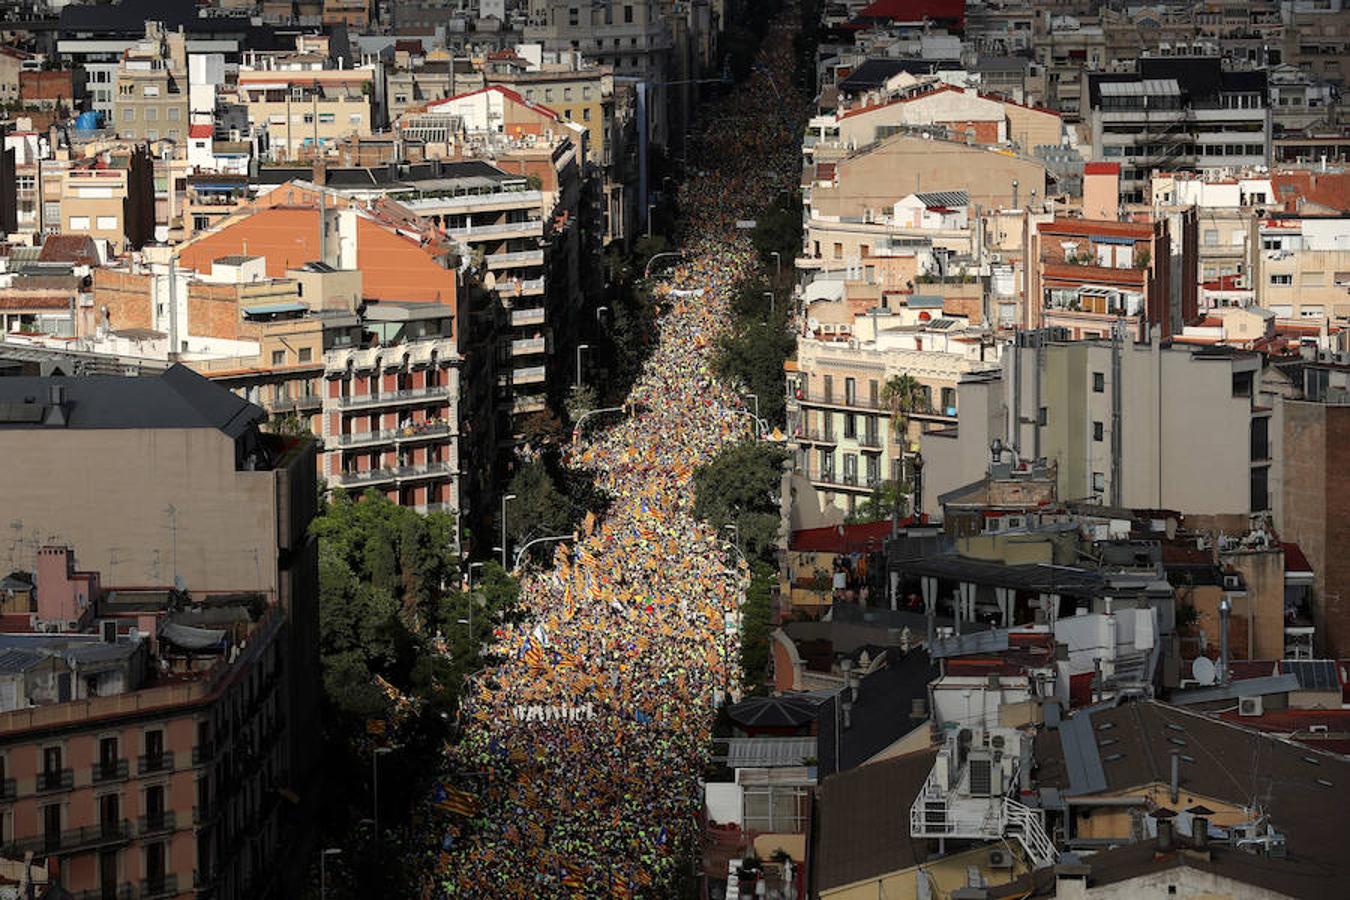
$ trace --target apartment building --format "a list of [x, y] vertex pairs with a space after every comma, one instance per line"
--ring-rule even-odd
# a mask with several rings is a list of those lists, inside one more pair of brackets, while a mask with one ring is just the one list
[[35, 186], [43, 196], [41, 222], [44, 232], [86, 234], [106, 243], [113, 254], [139, 249], [152, 238], [155, 221], [154, 162], [147, 148], [143, 145], [101, 153], [96, 156], [49, 166], [45, 160], [36, 165]]
[[[1062, 341], [1050, 332], [1021, 332], [1015, 344], [1003, 352], [1001, 378], [963, 381], [958, 387], [958, 403], [976, 414], [960, 417], [958, 434], [935, 444], [936, 436], [920, 442], [926, 458], [989, 459], [990, 448], [1017, 461], [1043, 461], [1056, 467], [1058, 497], [1136, 508], [1170, 509], [1188, 513], [1237, 516], [1266, 515], [1279, 508], [1281, 473], [1271, 464], [1280, 454], [1278, 429], [1271, 403], [1260, 394], [1261, 356], [1223, 347], [1191, 348], [1160, 341], [1089, 339]], [[937, 496], [968, 483], [970, 472], [931, 465], [925, 469], [926, 490]]]
[[374, 119], [374, 70], [367, 68], [350, 69], [250, 70], [241, 68], [238, 78], [238, 99], [246, 107], [249, 126], [256, 133], [266, 130], [271, 157], [280, 160], [304, 159], [318, 155], [349, 135], [370, 136]]
[[527, 55], [523, 59], [513, 51], [509, 60], [490, 55], [484, 67], [484, 76], [488, 83], [507, 87], [530, 103], [542, 105], [556, 112], [560, 121], [576, 123], [586, 130], [588, 159], [603, 167], [610, 167], [614, 105], [614, 72], [606, 66], [588, 65], [581, 53], [574, 51], [544, 51], [538, 47], [525, 46], [519, 49]]
[[[32, 633], [8, 635], [5, 674], [23, 673], [23, 688], [0, 715], [0, 755], [7, 801], [2, 811], [5, 845], [60, 862], [60, 884], [77, 896], [171, 898], [195, 895], [235, 898], [290, 895], [299, 889], [299, 870], [282, 862], [303, 846], [315, 811], [313, 735], [317, 728], [317, 551], [307, 527], [316, 510], [313, 441], [266, 436], [257, 429], [264, 412], [180, 366], [155, 377], [6, 378], [0, 386], [6, 411], [0, 438], [8, 465], [3, 479], [8, 511], [34, 534], [62, 534], [68, 544], [17, 544], [15, 564], [33, 574]], [[28, 478], [34, 470], [87, 474], [78, 505], [68, 502], [72, 481]]]
[[1271, 120], [1266, 72], [1260, 71], [1229, 71], [1217, 57], [1141, 57], [1136, 73], [1101, 72], [1088, 74], [1088, 119], [1093, 149], [1098, 158], [1122, 164], [1121, 183], [1122, 198], [1127, 202], [1142, 202], [1148, 192], [1148, 179], [1156, 169], [1196, 169], [1266, 165], [1271, 157]]
[[188, 124], [188, 66], [185, 34], [178, 32], [166, 32], [161, 22], [146, 22], [145, 39], [125, 51], [114, 74], [114, 95], [109, 126], [121, 138], [132, 141], [157, 141], [164, 138], [178, 143], [186, 140]]
[[615, 77], [645, 82], [643, 100], [647, 115], [649, 141], [660, 146], [668, 145], [675, 130], [683, 131], [683, 123], [674, 121], [669, 106], [672, 93], [665, 83], [672, 80], [671, 70], [672, 32], [665, 18], [664, 5], [654, 0], [635, 0], [602, 5], [580, 6], [568, 0], [530, 0], [528, 24], [524, 28], [525, 42], [541, 44], [546, 51], [577, 51], [587, 58], [610, 69]]
[[461, 510], [458, 487], [460, 472], [459, 435], [460, 357], [455, 339], [451, 312], [443, 306], [383, 303], [367, 308], [362, 316], [351, 315], [326, 327], [322, 429], [325, 446], [322, 475], [330, 485], [358, 493], [375, 489], [399, 504], [421, 512]]
[[1316, 654], [1343, 659], [1350, 650], [1350, 599], [1350, 566], [1338, 548], [1345, 546], [1350, 519], [1344, 504], [1347, 440], [1350, 430], [1350, 369], [1338, 361], [1298, 361], [1282, 367], [1291, 384], [1281, 401], [1283, 493], [1277, 521], [1282, 537], [1297, 544], [1306, 555], [1316, 579], [1311, 606]]
[[1350, 218], [1306, 218], [1298, 216], [1275, 215], [1256, 221], [1251, 264], [1251, 283], [1257, 304], [1274, 312], [1280, 319], [1329, 323], [1350, 320], [1350, 296], [1346, 293], [1350, 282]]
[[[850, 514], [884, 482], [911, 475], [901, 469], [901, 457], [917, 448], [918, 436], [928, 430], [951, 426], [957, 421], [957, 383], [968, 373], [997, 368], [1000, 348], [984, 331], [971, 327], [967, 319], [944, 314], [941, 298], [911, 295], [904, 307], [853, 312], [854, 304], [846, 299], [817, 301], [807, 308], [808, 328], [797, 340], [797, 359], [789, 364], [787, 414], [789, 440], [797, 444], [795, 467], [816, 489], [823, 507]], [[920, 384], [921, 400], [909, 416], [908, 433], [899, 434], [885, 398], [886, 383], [898, 375], [911, 375]]]

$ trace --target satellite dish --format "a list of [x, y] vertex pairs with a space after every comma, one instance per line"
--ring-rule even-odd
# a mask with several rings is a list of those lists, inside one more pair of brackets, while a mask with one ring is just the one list
[[1207, 657], [1202, 656], [1195, 659], [1192, 666], [1192, 674], [1194, 679], [1201, 685], [1212, 685], [1216, 677], [1216, 668], [1214, 662]]

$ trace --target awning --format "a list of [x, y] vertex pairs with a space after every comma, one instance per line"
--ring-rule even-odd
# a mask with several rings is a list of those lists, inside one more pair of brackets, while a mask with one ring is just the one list
[[309, 310], [305, 303], [281, 303], [258, 306], [244, 307], [243, 311], [246, 316], [258, 316], [305, 312]]
[[225, 630], [197, 628], [173, 623], [166, 623], [160, 628], [159, 638], [186, 649], [203, 649], [215, 646], [222, 642], [226, 634]]

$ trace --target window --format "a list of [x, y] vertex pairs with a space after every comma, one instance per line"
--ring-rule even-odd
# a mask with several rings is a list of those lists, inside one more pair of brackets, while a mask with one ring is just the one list
[[106, 231], [118, 229], [118, 222], [116, 216], [100, 216], [96, 218], [96, 229]]
[[1249, 371], [1233, 372], [1231, 381], [1232, 387], [1232, 397], [1251, 397], [1253, 393], [1253, 372]]
[[335, 113], [319, 113], [318, 118], [318, 122], [321, 124], [335, 124]]
[[1092, 389], [1094, 393], [1104, 393], [1105, 375], [1101, 372], [1093, 372], [1093, 385]]
[[71, 216], [69, 222], [69, 227], [72, 232], [86, 232], [90, 230], [90, 218], [87, 216]]
[[164, 732], [159, 729], [146, 731], [144, 736], [145, 744], [146, 770], [152, 771], [160, 768], [164, 760]]
[[47, 848], [54, 849], [58, 848], [60, 844], [61, 824], [62, 820], [60, 803], [53, 803], [42, 808], [43, 822], [44, 842]]
[[1293, 279], [1292, 274], [1271, 274], [1269, 278], [1269, 284], [1272, 286], [1291, 286]]
[[124, 108], [122, 117], [124, 122], [135, 122], [135, 110], [132, 108]]
[[833, 259], [842, 259], [843, 255], [843, 246], [841, 242], [835, 242], [833, 245]]
[[155, 98], [160, 96], [160, 90], [158, 85], [146, 85], [143, 89], [143, 96], [147, 98]]
[[634, 13], [632, 5], [624, 5], [624, 23], [632, 23], [634, 20]]
[[844, 416], [844, 437], [847, 439], [856, 439], [858, 430], [857, 427], [857, 415], [853, 413], [846, 413]]
[[356, 125], [362, 124], [363, 119], [361, 113], [353, 113], [349, 115], [349, 124]]
[[1092, 472], [1092, 490], [1096, 493], [1100, 494], [1105, 492], [1106, 488], [1105, 481], [1105, 475], [1101, 472]]
[[179, 121], [181, 111], [179, 107], [175, 106], [171, 106], [166, 109], [166, 119], [172, 121]]
[[591, 118], [591, 109], [588, 107], [582, 109], [582, 115], [583, 121], [589, 122]]
[[144, 111], [144, 115], [143, 120], [146, 122], [150, 122], [157, 121], [158, 117], [158, 109], [152, 106], [146, 108]]
[[1043, 406], [1038, 409], [1037, 418], [1037, 426], [1046, 426], [1048, 423], [1048, 408]]
[[274, 366], [280, 366], [285, 364], [285, 350], [274, 350], [271, 354], [271, 364]]
[[577, 27], [579, 24], [579, 11], [577, 7], [571, 7], [568, 11], [568, 23], [570, 27]]
[[301, 363], [307, 363], [312, 361], [312, 349], [309, 347], [302, 347], [298, 349], [298, 361]]
[[943, 387], [940, 394], [941, 400], [941, 413], [948, 416], [954, 416], [956, 413], [956, 389], [951, 387]]
[[832, 402], [833, 396], [833, 376], [829, 375], [823, 376], [823, 400], [826, 402]]
[[1269, 432], [1269, 418], [1262, 416], [1252, 417], [1250, 429], [1250, 459], [1254, 462], [1270, 459]]
[[1250, 484], [1250, 511], [1254, 513], [1268, 510], [1269, 506], [1268, 490], [1269, 466], [1256, 466], [1251, 469]]
[[1099, 421], [1093, 421], [1093, 440], [1096, 442], [1102, 442], [1104, 439], [1104, 424]]
[[1219, 232], [1215, 229], [1208, 229], [1204, 231], [1203, 242], [1205, 246], [1217, 246], [1219, 242]]
[[303, 124], [313, 124], [315, 120], [313, 113], [304, 113], [302, 118]]
[[856, 404], [856, 380], [851, 377], [845, 377], [845, 404], [850, 406]]

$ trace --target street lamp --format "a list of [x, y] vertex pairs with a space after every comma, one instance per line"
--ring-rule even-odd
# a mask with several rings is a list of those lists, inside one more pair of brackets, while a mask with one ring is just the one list
[[739, 537], [739, 527], [738, 523], [728, 523], [724, 525], [724, 529], [731, 531], [733, 535], [733, 542], [738, 552], [741, 552]]
[[385, 747], [377, 747], [373, 749], [372, 762], [373, 806], [374, 831], [376, 842], [380, 841], [378, 790], [378, 759], [392, 752], [391, 748]]
[[472, 590], [475, 585], [474, 576], [474, 569], [477, 568], [481, 569], [486, 564], [482, 561], [478, 561], [469, 563], [468, 570], [468, 575], [469, 589]]
[[778, 251], [770, 251], [775, 260], [775, 273], [776, 277], [781, 277], [781, 253]]
[[501, 536], [501, 561], [504, 569], [508, 566], [507, 553], [507, 513], [506, 508], [508, 502], [517, 498], [515, 494], [504, 494], [501, 500], [501, 522], [500, 526]]
[[595, 314], [597, 322], [603, 327], [604, 323], [601, 315], [602, 311], [607, 314], [610, 312], [610, 307], [606, 305], [596, 307]]
[[647, 206], [647, 232], [646, 236], [650, 239], [653, 235], [653, 211], [656, 205], [656, 204], [650, 202]]
[[582, 355], [583, 351], [591, 349], [589, 344], [581, 343], [576, 348], [576, 385], [579, 389], [582, 385]]
[[754, 416], [756, 420], [760, 420], [759, 409], [759, 402], [757, 394], [747, 392], [746, 396], [748, 396], [753, 402]]
[[320, 851], [321, 875], [321, 890], [320, 895], [322, 900], [326, 897], [326, 859], [330, 856], [336, 856], [342, 853], [341, 848], [329, 847]]
[[765, 291], [764, 294], [768, 299], [770, 307], [771, 318], [774, 313], [776, 308], [774, 292], [772, 291]]

